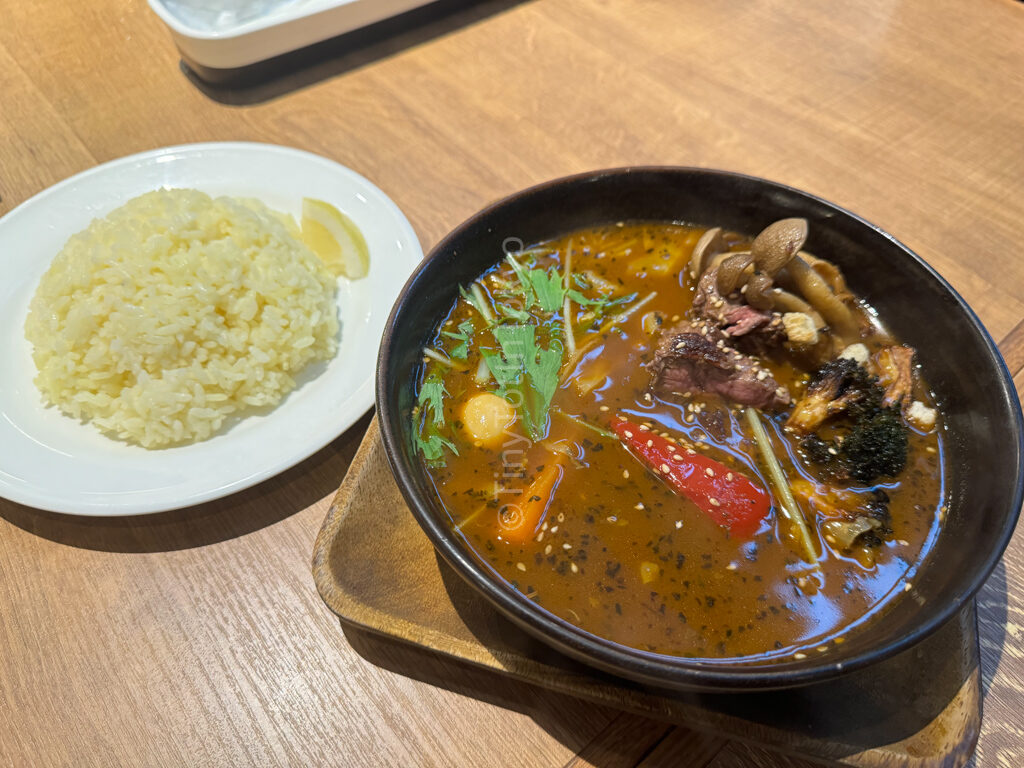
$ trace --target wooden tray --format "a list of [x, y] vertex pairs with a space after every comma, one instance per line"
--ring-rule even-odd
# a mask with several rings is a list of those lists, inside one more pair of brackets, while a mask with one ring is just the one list
[[962, 766], [969, 760], [979, 733], [981, 715], [980, 672], [976, 613], [974, 603], [927, 640], [890, 660], [829, 682], [787, 691], [740, 694], [680, 694], [658, 691], [596, 671], [565, 657], [518, 629], [458, 577], [438, 556], [409, 511], [392, 477], [374, 420], [330, 508], [315, 545], [312, 571], [324, 602], [346, 623], [564, 693], [632, 712], [834, 764], [879, 768], [893, 766]]

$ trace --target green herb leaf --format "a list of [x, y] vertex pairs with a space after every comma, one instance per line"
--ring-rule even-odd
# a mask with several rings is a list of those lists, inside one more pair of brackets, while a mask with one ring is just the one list
[[482, 350], [486, 364], [499, 384], [499, 394], [506, 396], [514, 392], [519, 405], [517, 409], [527, 431], [532, 439], [541, 440], [547, 425], [548, 409], [558, 385], [558, 376], [564, 352], [561, 341], [553, 340], [547, 349], [540, 346], [536, 338], [536, 326], [520, 324], [509, 324], [496, 327], [493, 333], [501, 348], [500, 354], [494, 351]]
[[435, 374], [429, 377], [423, 384], [419, 393], [418, 402], [425, 414], [429, 411], [433, 412], [432, 425], [437, 426], [444, 425], [443, 397], [447, 392], [442, 381]]
[[481, 354], [484, 359], [485, 363], [499, 385], [499, 395], [517, 386], [521, 370], [520, 366], [516, 363], [505, 360], [500, 353], [491, 350], [481, 349]]
[[531, 317], [530, 313], [505, 304], [500, 303], [495, 306], [501, 314], [506, 318], [520, 323], [524, 323], [529, 321]]
[[452, 359], [467, 360], [469, 347], [474, 329], [473, 322], [468, 320], [461, 323], [458, 327], [458, 332], [441, 331], [444, 336], [461, 341], [448, 353]]
[[426, 461], [433, 464], [438, 463], [443, 456], [445, 448], [458, 456], [458, 451], [452, 442], [436, 433], [433, 433], [425, 436], [417, 435], [416, 440], [417, 447]]
[[553, 268], [546, 272], [540, 269], [532, 269], [529, 273], [535, 295], [537, 299], [537, 303], [542, 311], [552, 313], [562, 308], [565, 292], [562, 276]]
[[600, 315], [606, 312], [610, 309], [633, 301], [639, 295], [635, 292], [624, 296], [614, 297], [599, 296], [592, 299], [585, 296], [578, 291], [571, 289], [568, 292], [569, 298], [574, 302], [581, 306], [593, 308], [596, 313]]
[[417, 400], [417, 406], [413, 411], [412, 421], [414, 444], [428, 463], [436, 463], [443, 457], [445, 447], [458, 456], [458, 450], [452, 442], [440, 434], [439, 428], [445, 424], [443, 397], [448, 393], [436, 372], [427, 376], [420, 388]]
[[506, 259], [518, 277], [521, 292], [527, 309], [537, 306], [543, 312], [552, 313], [561, 308], [565, 294], [565, 290], [562, 278], [557, 269], [553, 267], [548, 270], [538, 268], [528, 269], [518, 262], [511, 254]]

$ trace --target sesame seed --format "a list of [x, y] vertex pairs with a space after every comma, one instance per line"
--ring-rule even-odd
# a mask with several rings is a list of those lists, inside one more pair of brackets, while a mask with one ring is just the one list
[[732, 571], [736, 570], [738, 566], [735, 562], [731, 562], [726, 566], [726, 570]]
[[676, 454], [671, 457], [673, 461], [674, 461], [678, 462], [683, 460], [682, 456], [678, 454]]
[[664, 463], [660, 465], [660, 469], [662, 473], [669, 473], [670, 469], [668, 465]]
[[840, 636], [841, 637], [838, 637], [834, 638], [833, 643], [838, 645], [839, 644], [843, 644], [841, 643], [845, 642], [845, 638]]
[[572, 545], [568, 543], [564, 543], [562, 546], [564, 550], [570, 550], [572, 547]]
[[558, 528], [558, 525], [556, 525], [551, 527], [551, 533], [553, 533], [557, 532]]
[[516, 568], [521, 571], [525, 571], [527, 570], [525, 564], [521, 562], [516, 563]]
[[563, 513], [559, 513], [556, 518], [559, 523], [564, 522], [565, 517]]
[[600, 406], [599, 410], [603, 412], [606, 412], [610, 410], [608, 406], [603, 405], [601, 406]]
[[606, 520], [610, 523], [614, 523], [616, 522], [618, 518], [616, 516], [612, 515], [606, 518]]
[[545, 533], [543, 530], [537, 535], [536, 540], [537, 542], [541, 542], [543, 540], [544, 534]]
[[798, 652], [793, 655], [793, 659], [801, 660], [806, 658], [806, 654]]
[[696, 455], [696, 451], [690, 448], [687, 448], [687, 454], [692, 456], [695, 455]]
[[909, 592], [912, 588], [912, 583], [908, 582], [904, 585], [904, 590], [905, 592]]
[[718, 507], [721, 506], [720, 502], [715, 498], [710, 496], [709, 501], [712, 506]]
[[640, 502], [635, 505], [635, 509], [639, 510], [643, 510], [645, 508], [643, 503], [641, 502]]
[[552, 544], [547, 544], [544, 550], [544, 554], [546, 555], [550, 554], [552, 549]]
[[634, 434], [630, 431], [626, 430], [625, 429], [623, 433], [626, 438], [632, 438]]
[[671, 319], [672, 322], [678, 322], [680, 318], [681, 317], [677, 314], [678, 315], [673, 315]]
[[735, 478], [732, 472], [728, 472], [726, 476], [727, 481], [731, 481]]
[[548, 526], [548, 522], [546, 521], [542, 523], [542, 530], [547, 530]]
[[629, 474], [628, 470], [624, 469], [623, 472], [623, 477], [624, 479], [628, 479], [629, 478]]
[[653, 440], [648, 440], [646, 444], [647, 447], [652, 447], [654, 443]]
[[675, 522], [675, 527], [676, 529], [680, 529], [683, 527], [683, 523], [680, 519]]
[[828, 647], [824, 645], [820, 646], [819, 646], [815, 649], [819, 652], [826, 652], [828, 649]]
[[576, 563], [570, 563], [570, 570], [574, 573], [578, 573], [579, 569]]
[[714, 477], [715, 475], [714, 471], [712, 468], [708, 467], [707, 469], [706, 467], [705, 473], [710, 477]]

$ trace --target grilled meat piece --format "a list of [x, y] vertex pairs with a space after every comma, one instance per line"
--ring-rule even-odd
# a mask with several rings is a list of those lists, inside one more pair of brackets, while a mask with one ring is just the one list
[[728, 346], [725, 334], [707, 324], [699, 325], [685, 322], [665, 332], [650, 366], [653, 387], [659, 391], [671, 393], [713, 393], [740, 404], [766, 409], [781, 409], [790, 404], [789, 392], [776, 381], [769, 370], [762, 368], [755, 360]]
[[780, 336], [781, 324], [781, 316], [777, 313], [756, 309], [743, 301], [734, 299], [740, 294], [733, 293], [731, 298], [722, 296], [717, 289], [718, 268], [706, 271], [699, 281], [693, 304], [701, 316], [711, 321], [731, 337], [740, 337], [759, 331], [775, 336]]

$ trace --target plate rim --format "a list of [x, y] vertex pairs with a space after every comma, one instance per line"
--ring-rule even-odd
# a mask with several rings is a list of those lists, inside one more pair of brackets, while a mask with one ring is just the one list
[[[85, 500], [75, 503], [65, 498], [49, 499], [25, 484], [12, 483], [6, 478], [0, 476], [0, 498], [37, 510], [79, 517], [123, 517], [161, 513], [194, 506], [226, 497], [247, 489], [289, 470], [319, 451], [341, 435], [373, 408], [375, 367], [370, 367], [345, 400], [352, 403], [348, 416], [337, 420], [316, 437], [277, 461], [269, 461], [254, 472], [244, 473], [227, 483], [209, 483], [209, 487], [174, 498], [162, 498], [153, 490], [137, 491], [138, 497], [122, 503], [110, 499], [100, 502]], [[363, 194], [368, 190], [380, 199], [372, 205], [394, 224], [394, 239], [411, 247], [409, 272], [424, 258], [422, 244], [407, 216], [383, 190], [363, 175], [335, 160], [307, 150], [272, 143], [241, 141], [220, 141], [188, 143], [162, 146], [115, 158], [87, 168], [44, 188], [0, 216], [0, 229], [11, 219], [29, 209], [45, 203], [48, 198], [68, 188], [117, 171], [120, 167], [136, 164], [149, 165], [168, 155], [183, 154], [193, 157], [206, 153], [253, 153], [257, 155], [271, 154], [298, 159], [320, 165], [363, 189], [356, 190]], [[393, 281], [396, 297], [408, 276], [403, 273]], [[381, 307], [379, 320], [382, 333], [390, 307]], [[180, 446], [185, 448], [209, 442], [205, 440]], [[161, 452], [153, 450], [150, 455], [158, 457]], [[376, 343], [372, 345], [376, 358]], [[124, 442], [108, 438], [119, 444]]]

